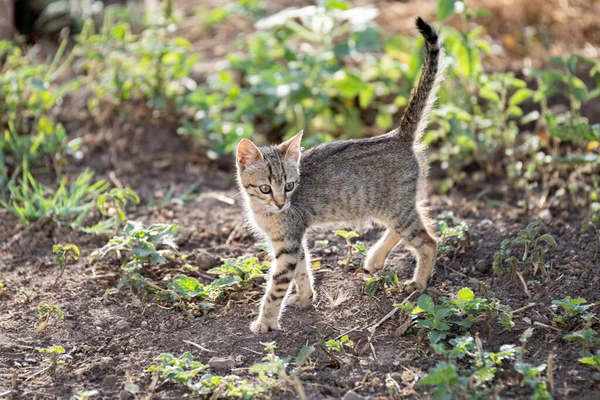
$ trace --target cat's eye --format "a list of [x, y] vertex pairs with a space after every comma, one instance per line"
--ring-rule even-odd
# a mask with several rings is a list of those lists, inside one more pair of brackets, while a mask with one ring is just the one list
[[288, 192], [293, 190], [295, 186], [295, 182], [289, 182], [285, 184], [285, 191]]
[[259, 189], [263, 194], [267, 194], [271, 192], [271, 187], [268, 185], [261, 185], [260, 187], [259, 185]]

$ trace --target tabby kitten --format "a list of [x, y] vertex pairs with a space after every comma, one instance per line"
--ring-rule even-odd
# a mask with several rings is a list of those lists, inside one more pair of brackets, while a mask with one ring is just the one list
[[342, 141], [319, 145], [301, 154], [302, 132], [279, 145], [259, 148], [248, 139], [242, 139], [237, 148], [237, 177], [251, 224], [270, 241], [274, 257], [266, 292], [261, 303], [258, 317], [251, 325], [251, 330], [256, 333], [278, 329], [281, 309], [293, 279], [296, 287], [295, 294], [288, 296], [287, 302], [302, 308], [309, 306], [315, 299], [313, 280], [305, 237], [306, 230], [316, 225], [371, 220], [388, 228], [385, 234], [368, 253], [365, 269], [371, 272], [380, 270], [391, 250], [402, 240], [416, 254], [417, 265], [413, 278], [405, 283], [407, 291], [424, 291], [432, 274], [437, 248], [425, 207], [427, 169], [421, 138], [441, 77], [443, 53], [436, 31], [418, 17], [415, 24], [425, 39], [426, 56], [418, 84], [413, 92], [399, 127], [385, 135], [364, 139]]

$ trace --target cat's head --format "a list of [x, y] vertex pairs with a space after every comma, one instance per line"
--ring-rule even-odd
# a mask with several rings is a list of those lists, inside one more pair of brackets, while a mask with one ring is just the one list
[[250, 140], [244, 139], [238, 144], [236, 158], [239, 183], [242, 191], [246, 193], [250, 205], [253, 210], [265, 213], [276, 213], [286, 210], [289, 206], [291, 196], [296, 189], [300, 179], [299, 166], [301, 149], [300, 145], [303, 132], [301, 131], [292, 138], [276, 146], [258, 147]]

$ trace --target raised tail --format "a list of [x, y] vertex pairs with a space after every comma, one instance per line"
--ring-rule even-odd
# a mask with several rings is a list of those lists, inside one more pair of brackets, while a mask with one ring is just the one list
[[441, 66], [444, 55], [437, 32], [427, 23], [417, 16], [416, 25], [425, 40], [425, 47], [426, 51], [425, 58], [420, 77], [417, 85], [413, 90], [396, 135], [403, 141], [411, 141], [420, 140], [426, 124], [426, 120], [433, 106], [436, 96], [437, 89], [441, 80], [443, 69]]

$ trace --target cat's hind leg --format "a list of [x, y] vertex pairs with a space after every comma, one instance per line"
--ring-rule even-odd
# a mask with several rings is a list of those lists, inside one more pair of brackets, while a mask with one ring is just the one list
[[424, 221], [427, 221], [426, 216], [421, 215], [421, 211], [416, 209], [400, 220], [401, 223], [396, 225], [396, 229], [409, 249], [416, 255], [417, 261], [417, 265], [412, 279], [405, 282], [405, 289], [408, 293], [415, 291], [421, 292], [427, 288], [428, 282], [432, 275], [437, 253], [437, 242], [426, 226]]
[[382, 268], [389, 254], [400, 241], [401, 237], [394, 229], [388, 229], [377, 243], [368, 252], [364, 269], [372, 273], [374, 273]]
[[296, 287], [296, 293], [289, 297], [288, 302], [295, 305], [299, 308], [305, 308], [309, 306], [314, 302], [315, 298], [314, 285], [313, 280], [312, 269], [310, 261], [310, 254], [306, 246], [304, 246], [297, 265], [294, 279]]

